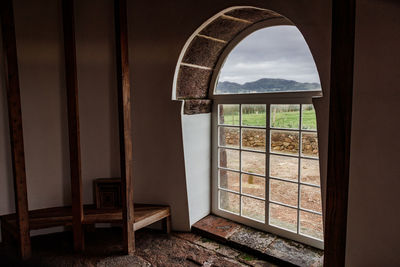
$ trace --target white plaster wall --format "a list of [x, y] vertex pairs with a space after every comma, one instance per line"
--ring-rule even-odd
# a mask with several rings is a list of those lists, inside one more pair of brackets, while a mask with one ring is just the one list
[[[64, 54], [61, 9], [61, 1], [43, 0], [38, 1], [14, 0], [14, 6], [22, 107], [29, 209], [35, 209], [66, 205], [70, 205], [70, 187], [66, 95], [64, 69]], [[82, 172], [84, 203], [93, 203], [92, 182], [95, 177], [119, 177], [119, 153], [115, 63], [113, 12], [113, 2], [108, 0], [99, 0], [94, 7], [91, 1], [76, 1], [76, 32], [81, 130]], [[14, 203], [6, 99], [3, 70], [1, 71], [0, 118], [0, 215], [14, 212]], [[35, 230], [32, 235], [42, 233]], [[63, 228], [56, 228], [51, 231], [58, 231]]]
[[[324, 179], [326, 173], [327, 115], [329, 86], [330, 42], [330, 1], [312, 0], [247, 0], [157, 1], [129, 1], [128, 12], [131, 73], [133, 92], [133, 125], [135, 200], [147, 203], [164, 203], [172, 206], [173, 229], [187, 230], [197, 216], [192, 217], [191, 202], [198, 197], [190, 192], [198, 181], [191, 179], [185, 169], [182, 125], [186, 125], [185, 118], [181, 119], [181, 103], [171, 101], [171, 91], [176, 63], [182, 48], [189, 37], [204, 21], [225, 8], [240, 5], [250, 5], [272, 9], [290, 18], [299, 28], [308, 42], [317, 64], [325, 97], [316, 101], [317, 115], [321, 148], [321, 168]], [[355, 85], [347, 249], [347, 266], [399, 266], [399, 254], [396, 249], [399, 238], [399, 173], [398, 154], [400, 142], [398, 138], [399, 90], [399, 3], [393, 0], [358, 0], [356, 39]], [[46, 0], [14, 0], [15, 9], [26, 155], [30, 209], [70, 204], [67, 125], [60, 9], [60, 1]], [[118, 176], [118, 142], [116, 128], [113, 38], [112, 0], [95, 1], [81, 0], [77, 1], [77, 44], [82, 136], [84, 198], [87, 203], [91, 201], [91, 179], [101, 176]], [[10, 150], [3, 73], [0, 74], [0, 215], [14, 211], [12, 191]], [[390, 141], [390, 147], [378, 143], [382, 138]]]
[[[15, 22], [21, 93], [22, 115], [25, 152], [29, 208], [34, 209], [64, 205], [69, 200], [68, 163], [68, 148], [66, 136], [66, 104], [64, 95], [63, 52], [60, 13], [60, 3], [56, 1], [42, 1], [43, 6], [36, 5], [36, 3], [27, 1], [14, 1], [15, 11]], [[0, 184], [5, 184], [0, 189], [1, 202], [0, 207], [0, 214], [14, 212], [10, 150], [8, 128], [8, 122], [3, 119], [7, 117], [6, 93], [3, 86], [1, 95], [2, 99], [0, 133], [0, 140], [5, 143], [1, 146], [0, 169]], [[4, 75], [0, 76], [3, 84]], [[40, 20], [36, 14], [40, 14]]]
[[[43, 7], [31, 1], [14, 1], [15, 11], [15, 23], [21, 94], [22, 118], [24, 138], [29, 207], [34, 209], [57, 206], [61, 205], [68, 200], [69, 180], [68, 150], [66, 120], [66, 109], [63, 60], [62, 31], [60, 3], [56, 1], [43, 1]], [[50, 189], [44, 191], [44, 187]], [[36, 15], [40, 13], [40, 18]]]
[[[190, 190], [192, 178], [184, 176], [189, 174], [185, 169], [182, 146], [182, 129], [185, 135], [186, 130], [181, 128], [182, 123], [180, 118], [181, 106], [180, 101], [171, 101], [171, 91], [176, 64], [181, 51], [188, 39], [199, 26], [208, 19], [225, 8], [241, 5], [246, 5], [268, 8], [287, 16], [297, 25], [309, 44], [317, 63], [325, 95], [329, 89], [330, 39], [330, 2], [324, 1], [291, 1], [228, 1], [224, 0], [188, 1], [154, 1], [150, 3], [141, 1], [129, 1], [128, 13], [131, 48], [130, 55], [132, 80], [134, 88], [133, 97], [133, 125], [137, 125], [134, 131], [134, 143], [135, 159], [134, 170], [140, 178], [136, 181], [135, 190], [135, 198], [144, 201], [166, 201], [178, 209], [172, 216], [174, 228], [179, 221], [179, 229], [187, 229], [193, 221], [189, 221], [191, 200]], [[321, 167], [324, 186], [326, 174], [326, 151], [325, 147], [327, 143], [327, 119], [328, 103], [325, 98], [316, 102], [321, 150]], [[154, 155], [148, 149], [151, 142], [151, 150], [161, 147], [169, 151], [159, 151], [160, 155]], [[168, 138], [161, 137], [155, 138], [155, 130], [164, 132]], [[153, 163], [162, 158], [162, 163], [158, 161], [160, 172]], [[204, 198], [202, 203], [197, 203], [205, 206], [208, 199]]]
[[[172, 225], [175, 230], [189, 230], [191, 224], [204, 214], [210, 198], [205, 197], [201, 203], [194, 202], [202, 194], [195, 190], [198, 182], [205, 183], [204, 175], [186, 173], [182, 129], [181, 106], [181, 102], [171, 101], [171, 91], [176, 64], [181, 50], [189, 36], [206, 20], [225, 8], [240, 5], [249, 5], [272, 9], [287, 16], [299, 27], [309, 44], [319, 68], [322, 85], [327, 89], [329, 82], [330, 21], [329, 2], [317, 0], [273, 0], [266, 2], [261, 0], [241, 1], [237, 0], [173, 1], [128, 1], [129, 47], [132, 83], [134, 171], [134, 197], [136, 202], [170, 204], [172, 211]], [[31, 209], [70, 204], [68, 145], [64, 72], [64, 58], [60, 0], [14, 0], [20, 71], [21, 90], [26, 156], [29, 204]], [[82, 169], [85, 204], [92, 201], [91, 180], [98, 177], [114, 177], [119, 175], [119, 164], [117, 126], [114, 46], [113, 29], [113, 0], [81, 0], [76, 2], [76, 10], [78, 74], [80, 105], [82, 155]], [[13, 211], [10, 153], [4, 88], [2, 87], [0, 117], [0, 215]], [[320, 139], [322, 146], [326, 144], [327, 136], [326, 122], [327, 115], [326, 106], [317, 114], [321, 120]], [[197, 207], [205, 207], [198, 214]], [[201, 180], [197, 180], [196, 175], [202, 176]]]
[[[14, 198], [13, 196], [14, 192], [12, 180], [9, 178], [13, 176], [12, 175], [11, 161], [10, 154], [10, 149], [8, 121], [7, 100], [5, 88], [5, 84], [4, 75], [0, 75], [0, 214], [5, 213], [10, 213], [15, 211]], [[0, 58], [3, 58], [2, 42], [0, 42]], [[4, 64], [0, 64], [0, 73], [4, 73]], [[0, 29], [0, 35], [1, 33], [1, 27]]]
[[210, 190], [211, 182], [211, 163], [210, 159], [211, 151], [211, 114], [199, 114], [197, 115], [182, 115], [182, 122], [183, 140], [185, 163], [185, 168], [189, 214], [190, 226], [210, 213], [211, 205], [211, 194]]
[[83, 203], [93, 203], [93, 180], [97, 178], [120, 177], [119, 154], [118, 123], [115, 46], [113, 1], [107, 0], [96, 0], [96, 5], [91, 1], [75, 1], [77, 68], [80, 116], [82, 168]]
[[[60, 1], [43, 1], [38, 2], [26, 1], [14, 1], [15, 8], [16, 31], [19, 65], [25, 148], [29, 206], [33, 209], [62, 205], [70, 203], [69, 188], [69, 172], [65, 82], [64, 77], [64, 57]], [[119, 176], [118, 140], [117, 135], [115, 80], [114, 64], [113, 14], [111, 1], [97, 1], [96, 9], [88, 9], [88, 2], [79, 1], [76, 14], [77, 38], [78, 73], [80, 92], [82, 159], [85, 203], [92, 203], [91, 180], [96, 177]], [[2, 103], [1, 124], [1, 140], [4, 144], [1, 151], [2, 174], [0, 181], [5, 185], [0, 188], [5, 189], [11, 182], [9, 141], [5, 95], [5, 90], [1, 90]], [[1, 214], [10, 212], [12, 205], [6, 203], [14, 201], [10, 196], [11, 190], [4, 190], [0, 196], [4, 198], [1, 202]]]

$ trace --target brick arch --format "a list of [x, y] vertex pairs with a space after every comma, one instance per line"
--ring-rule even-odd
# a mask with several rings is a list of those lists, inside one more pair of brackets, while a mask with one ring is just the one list
[[292, 21], [277, 13], [269, 10], [251, 7], [234, 7], [222, 11], [200, 27], [191, 37], [187, 42], [178, 63], [174, 80], [174, 88], [173, 99], [184, 101], [184, 114], [194, 114], [209, 113], [211, 110], [211, 105], [212, 101], [209, 97], [209, 90], [211, 82], [215, 80], [215, 74], [218, 74], [222, 59], [227, 56], [228, 52], [241, 40], [251, 33], [258, 29], [265, 27], [269, 22], [272, 25], [292, 25]]

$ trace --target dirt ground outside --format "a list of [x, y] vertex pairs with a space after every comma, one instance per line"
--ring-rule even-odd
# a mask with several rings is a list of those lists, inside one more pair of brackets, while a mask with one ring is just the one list
[[[319, 188], [306, 185], [298, 185], [298, 164], [300, 164], [300, 182], [319, 186], [320, 181], [318, 160], [310, 159], [300, 159], [278, 155], [270, 155], [270, 177], [276, 177], [288, 180], [286, 181], [270, 178], [269, 189], [269, 199], [272, 201], [317, 212], [322, 212], [321, 193]], [[241, 174], [235, 172], [220, 170], [220, 186], [239, 193], [240, 191], [240, 180], [241, 178], [242, 193], [253, 196], [265, 199], [266, 186], [266, 178], [257, 175]], [[241, 198], [242, 204], [242, 215], [254, 219], [261, 221], [265, 221], [265, 201], [244, 196], [240, 197], [239, 195], [227, 192], [220, 191], [220, 207], [231, 212], [239, 213], [240, 206], [239, 203]], [[270, 203], [269, 210], [269, 224], [293, 231], [297, 231], [297, 209]], [[323, 239], [323, 235], [322, 216], [305, 211], [300, 211], [299, 217], [300, 229], [300, 233], [314, 237], [319, 239]], [[248, 172], [260, 175], [265, 175], [265, 154], [241, 151], [242, 170]], [[226, 168], [239, 170], [239, 151], [229, 150], [223, 150], [227, 158]], [[298, 191], [300, 187], [300, 203], [298, 203]]]

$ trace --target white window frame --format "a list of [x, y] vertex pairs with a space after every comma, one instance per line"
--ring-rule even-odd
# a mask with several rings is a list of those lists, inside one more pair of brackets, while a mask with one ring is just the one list
[[[320, 186], [313, 185], [301, 182], [300, 176], [301, 174], [301, 159], [310, 159], [319, 161], [318, 158], [301, 155], [302, 145], [301, 139], [302, 133], [317, 133], [317, 131], [311, 130], [303, 130], [300, 123], [298, 129], [270, 128], [270, 105], [275, 104], [296, 104], [300, 105], [300, 122], [302, 118], [301, 112], [302, 108], [301, 104], [312, 104], [311, 99], [302, 99], [287, 99], [258, 101], [242, 99], [232, 100], [219, 100], [214, 102], [212, 114], [212, 212], [216, 215], [230, 219], [255, 228], [272, 233], [297, 241], [322, 249], [323, 249], [323, 241], [317, 239], [300, 233], [300, 211], [304, 211], [320, 215], [321, 213], [301, 208], [300, 203], [300, 185], [310, 186], [320, 188]], [[261, 222], [235, 214], [225, 210], [219, 209], [219, 203], [218, 194], [219, 190], [230, 191], [219, 188], [218, 179], [218, 169], [225, 169], [218, 166], [219, 157], [218, 150], [219, 146], [218, 125], [218, 104], [262, 104], [266, 105], [266, 126], [261, 128], [266, 130], [266, 149], [262, 152], [265, 156], [265, 194], [265, 218], [265, 222]], [[291, 131], [299, 133], [299, 153], [296, 155], [292, 155], [270, 152], [270, 130], [278, 130]], [[291, 181], [270, 176], [269, 169], [270, 171], [269, 160], [270, 155], [274, 155], [285, 156], [299, 159], [298, 164], [298, 181]], [[298, 185], [298, 196], [297, 207], [294, 207], [269, 200], [269, 189], [270, 179], [288, 182]], [[271, 202], [297, 210], [297, 232], [292, 232], [269, 224], [269, 206]], [[240, 147], [238, 148], [225, 147], [228, 149], [240, 151], [251, 151]], [[240, 123], [238, 126], [222, 125], [225, 126], [239, 128], [251, 128], [253, 127], [243, 126]], [[233, 192], [232, 193], [242, 196], [250, 197], [256, 199], [258, 198], [244, 194]], [[233, 171], [239, 174], [246, 173], [239, 168], [239, 171]], [[263, 175], [257, 175], [257, 177], [263, 177]]]
[[[300, 178], [301, 158], [308, 158], [301, 155], [301, 138], [302, 132], [318, 132], [314, 131], [302, 130], [302, 109], [300, 109], [300, 120], [299, 129], [294, 130], [299, 133], [299, 155], [295, 156], [300, 159], [298, 163], [299, 168], [297, 185], [298, 183], [297, 229], [297, 233], [277, 227], [269, 225], [269, 191], [270, 175], [269, 171], [270, 139], [270, 104], [313, 104], [312, 99], [318, 97], [322, 97], [322, 91], [305, 91], [249, 94], [214, 94], [219, 75], [219, 71], [228, 55], [239, 42], [253, 32], [259, 29], [271, 26], [284, 25], [278, 19], [272, 22], [265, 22], [259, 23], [238, 35], [225, 49], [216, 65], [214, 73], [211, 79], [209, 91], [210, 98], [213, 100], [212, 113], [212, 179], [211, 183], [212, 199], [212, 213], [252, 227], [258, 229], [265, 231], [321, 249], [323, 249], [324, 245], [323, 241], [299, 233], [300, 222], [299, 218], [300, 210], [315, 213], [315, 212], [300, 208], [300, 187], [301, 183]], [[265, 182], [265, 223], [251, 219], [223, 210], [219, 209], [218, 193], [219, 189], [218, 180], [218, 157], [218, 149], [219, 145], [218, 140], [218, 104], [266, 104], [266, 146], [265, 153], [266, 157]], [[246, 149], [242, 149], [240, 144], [239, 151], [246, 151]], [[276, 128], [276, 130], [289, 130], [287, 129], [282, 129]], [[240, 123], [239, 128], [242, 127], [240, 118]], [[243, 173], [240, 167], [239, 173]], [[243, 195], [240, 191], [238, 195]], [[271, 178], [278, 180], [274, 177]]]

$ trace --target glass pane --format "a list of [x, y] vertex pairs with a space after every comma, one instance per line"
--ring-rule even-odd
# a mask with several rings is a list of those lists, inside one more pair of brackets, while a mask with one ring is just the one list
[[309, 186], [301, 185], [300, 189], [301, 193], [300, 200], [301, 204], [300, 206], [301, 208], [310, 210], [318, 212], [322, 212], [321, 192], [320, 188], [313, 187]]
[[271, 203], [270, 202], [269, 211], [269, 224], [275, 226], [286, 229], [290, 231], [297, 232], [297, 210], [295, 209]]
[[240, 121], [239, 112], [239, 105], [237, 104], [225, 104], [221, 105], [222, 104], [218, 105], [218, 114], [219, 114], [218, 118], [218, 122], [219, 124], [232, 125], [239, 125], [239, 119]]
[[311, 104], [303, 104], [302, 107], [302, 129], [307, 130], [316, 130], [316, 116], [314, 106]]
[[300, 211], [300, 233], [306, 235], [322, 240], [323, 240], [323, 228], [322, 215], [319, 215], [303, 211]]
[[261, 129], [257, 129], [243, 128], [242, 131], [242, 148], [252, 150], [265, 151], [266, 130]]
[[306, 159], [301, 159], [301, 182], [306, 183], [308, 183], [320, 186], [320, 177], [319, 166], [319, 162], [318, 160]]
[[294, 131], [285, 131], [271, 130], [271, 152], [281, 153], [286, 154], [298, 155], [299, 151], [299, 133]]
[[242, 105], [242, 125], [247, 126], [254, 126], [265, 127], [266, 125], [266, 105], [254, 104], [244, 104], [246, 105]]
[[[230, 66], [230, 71], [226, 71], [223, 67], [220, 75], [224, 81], [219, 80], [216, 87], [215, 91], [215, 95], [238, 94], [276, 93], [283, 92], [320, 91], [321, 89], [319, 82], [308, 82], [292, 81], [293, 77], [285, 77], [287, 74], [288, 68], [283, 68], [280, 65], [282, 60], [287, 62], [287, 58], [277, 60], [275, 59], [269, 62], [265, 61], [261, 64], [257, 64], [257, 68], [251, 68], [251, 70], [247, 77], [242, 75], [241, 70], [245, 75], [250, 70], [247, 61], [250, 58], [243, 56], [243, 51], [236, 54], [235, 49], [232, 54], [235, 54], [235, 59], [228, 58], [224, 66]], [[276, 76], [276, 69], [278, 73], [283, 70], [286, 72], [277, 75], [280, 77], [285, 79], [261, 78], [254, 81], [253, 76], [255, 71], [262, 72], [261, 77], [267, 72], [272, 71], [273, 76]], [[252, 51], [250, 47], [258, 44], [259, 42], [253, 42], [253, 44], [242, 49], [248, 53], [247, 51]], [[292, 74], [298, 75], [298, 70], [290, 66], [289, 67], [289, 72], [297, 72]], [[262, 37], [262, 40], [268, 40], [270, 42], [277, 38], [275, 34], [272, 39]], [[241, 44], [246, 42], [246, 39], [236, 46], [241, 48]], [[258, 56], [256, 53], [265, 53], [265, 51], [258, 51], [253, 53]], [[238, 64], [238, 62], [243, 61], [243, 58], [247, 59], [243, 63], [245, 64]], [[315, 69], [310, 71], [315, 72], [314, 75], [318, 75]], [[272, 27], [263, 29], [264, 30], [271, 30]], [[293, 37], [293, 32], [287, 35]], [[298, 46], [292, 49], [298, 51]], [[228, 73], [235, 69], [234, 73]], [[314, 63], [312, 68], [316, 69]], [[293, 42], [297, 45], [299, 42]], [[269, 43], [268, 45], [269, 49], [271, 47]], [[260, 49], [257, 46], [255, 50]], [[240, 83], [236, 82], [238, 78]], [[279, 47], [283, 44], [279, 43]], [[229, 77], [229, 81], [225, 79]], [[280, 51], [280, 48], [275, 49]], [[304, 53], [300, 56], [303, 57]], [[290, 58], [292, 55], [288, 55]], [[279, 26], [273, 28], [278, 28]]]
[[239, 128], [229, 127], [219, 127], [219, 146], [224, 146], [228, 147], [239, 148]]
[[260, 200], [242, 196], [242, 215], [256, 220], [264, 222], [265, 220], [265, 201]]
[[262, 153], [250, 152], [242, 151], [241, 154], [241, 163], [242, 171], [261, 175], [265, 175], [265, 159], [266, 155]]
[[234, 213], [239, 214], [240, 208], [240, 196], [236, 194], [221, 190], [219, 190], [219, 208], [223, 210], [229, 211]]
[[242, 174], [242, 193], [243, 193], [263, 198], [265, 198], [265, 178], [260, 177], [252, 175], [244, 174]]
[[298, 205], [298, 184], [271, 179], [270, 180], [270, 200], [297, 207]]
[[271, 109], [270, 120], [271, 128], [282, 128], [295, 129], [299, 129], [300, 113], [300, 105], [296, 105], [290, 104], [292, 105], [271, 105]]
[[318, 72], [310, 50], [301, 33], [296, 27], [283, 25], [281, 26], [267, 27], [256, 31], [238, 43], [235, 47], [229, 54], [219, 73], [218, 80], [214, 93], [217, 95], [235, 94], [247, 94], [270, 93], [311, 91], [320, 91], [321, 89]]
[[229, 149], [219, 148], [219, 167], [227, 168], [237, 170], [239, 170], [239, 151], [237, 150], [233, 150]]
[[285, 179], [296, 181], [298, 181], [298, 158], [283, 156], [274, 155], [270, 154], [270, 176]]
[[302, 133], [302, 155], [307, 156], [314, 157], [318, 157], [318, 142], [317, 133]]
[[235, 172], [228, 171], [220, 169], [219, 172], [219, 186], [222, 188], [232, 190], [238, 192], [239, 192], [240, 183], [239, 178], [240, 174]]

